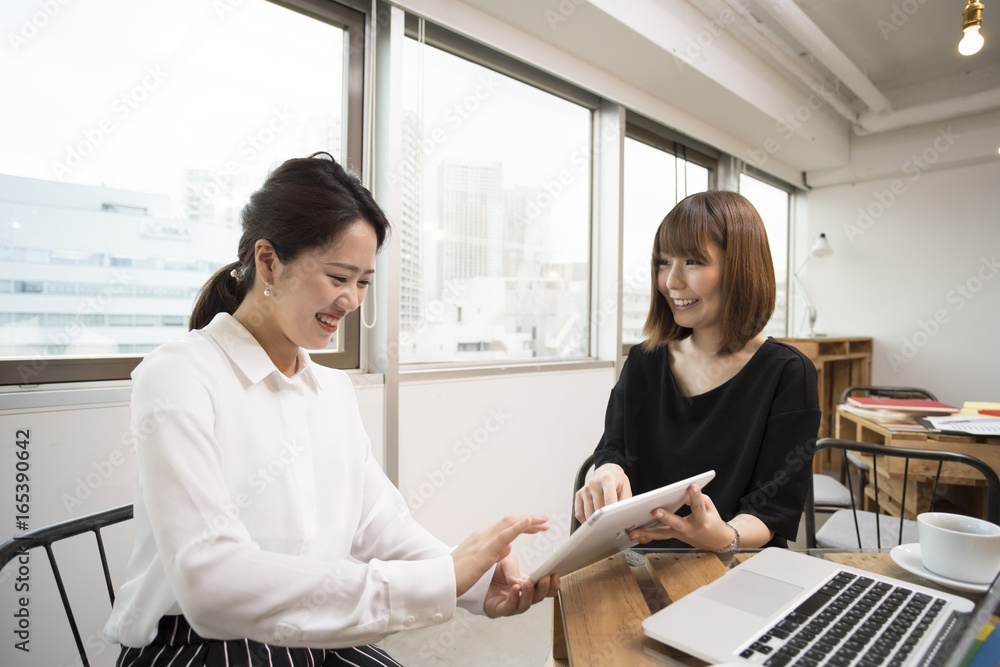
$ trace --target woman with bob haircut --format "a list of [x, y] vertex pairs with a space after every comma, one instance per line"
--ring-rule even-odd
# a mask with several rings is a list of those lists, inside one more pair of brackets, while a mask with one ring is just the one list
[[458, 605], [492, 617], [521, 613], [558, 589], [558, 576], [544, 577], [534, 584], [521, 573], [509, 545], [519, 535], [548, 529], [545, 515], [513, 515], [473, 534], [453, 549], [417, 525], [403, 498], [376, 463], [361, 421], [353, 384], [345, 372], [316, 365], [305, 351], [326, 348], [346, 315], [360, 306], [375, 273], [375, 258], [390, 228], [386, 217], [362, 183], [324, 152], [280, 164], [244, 208], [236, 261], [220, 269], [202, 289], [190, 320], [191, 331], [148, 354], [133, 372], [132, 431], [135, 435], [134, 549], [104, 633], [122, 646], [117, 667], [188, 666], [383, 666], [399, 664], [371, 643], [393, 632], [447, 622]]
[[679, 202], [658, 227], [652, 250], [652, 296], [642, 344], [632, 347], [609, 401], [604, 433], [595, 451], [595, 473], [575, 498], [575, 513], [582, 522], [602, 506], [714, 469], [717, 475], [704, 494], [695, 484], [689, 487], [685, 505], [676, 515], [659, 510], [652, 512], [661, 525], [629, 533], [634, 541], [668, 547], [686, 546], [715, 551], [785, 545], [796, 536], [811, 475], [811, 446], [817, 435], [820, 417], [815, 366], [799, 350], [761, 334], [775, 307], [775, 278], [765, 227], [754, 206], [735, 192], [712, 191], [692, 195]]

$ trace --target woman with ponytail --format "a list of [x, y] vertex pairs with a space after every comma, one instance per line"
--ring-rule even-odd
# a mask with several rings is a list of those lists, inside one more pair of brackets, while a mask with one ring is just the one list
[[165, 665], [393, 665], [398, 664], [371, 643], [392, 632], [446, 622], [458, 606], [494, 617], [520, 613], [558, 589], [555, 575], [534, 584], [521, 573], [508, 545], [519, 535], [548, 529], [546, 516], [514, 515], [475, 533], [453, 549], [439, 541], [414, 521], [403, 499], [373, 459], [350, 379], [343, 372], [315, 365], [304, 350], [325, 348], [346, 314], [360, 306], [374, 273], [375, 258], [390, 225], [368, 190], [326, 153], [280, 164], [244, 208], [237, 261], [218, 270], [201, 290], [190, 320], [190, 333], [149, 353], [133, 373], [132, 428], [136, 434], [135, 547], [105, 631], [111, 640], [122, 644], [119, 667]]

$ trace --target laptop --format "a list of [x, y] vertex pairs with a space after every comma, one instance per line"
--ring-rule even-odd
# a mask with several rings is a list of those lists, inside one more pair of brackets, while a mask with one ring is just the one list
[[930, 665], [959, 665], [1000, 600], [1000, 575], [976, 606], [966, 598], [781, 548], [768, 548], [732, 569], [723, 576], [676, 601], [643, 621], [646, 636], [711, 663], [745, 663], [779, 667], [788, 665], [853, 667], [857, 665], [898, 665], [902, 667]]
[[537, 582], [540, 578], [553, 573], [563, 576], [637, 545], [629, 537], [626, 531], [636, 527], [652, 526], [658, 523], [649, 514], [658, 507], [674, 513], [684, 502], [688, 488], [692, 483], [701, 488], [715, 477], [714, 469], [632, 497], [598, 509], [529, 576], [531, 580]]

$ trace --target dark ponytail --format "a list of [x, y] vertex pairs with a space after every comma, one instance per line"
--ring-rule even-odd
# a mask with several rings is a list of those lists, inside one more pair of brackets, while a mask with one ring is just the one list
[[244, 207], [241, 214], [243, 232], [238, 247], [238, 261], [219, 269], [200, 290], [189, 323], [189, 329], [202, 329], [220, 312], [234, 313], [254, 283], [256, 274], [254, 250], [257, 240], [269, 240], [279, 260], [286, 265], [292, 264], [305, 250], [335, 243], [346, 230], [361, 219], [370, 224], [376, 233], [378, 248], [382, 247], [389, 230], [388, 220], [369, 191], [355, 174], [348, 172], [327, 153], [319, 152], [308, 157], [287, 160], [273, 171]]
[[234, 313], [246, 295], [247, 283], [238, 279], [233, 273], [238, 273], [240, 266], [240, 262], [235, 262], [217, 270], [200, 290], [189, 321], [189, 329], [200, 329], [213, 319], [215, 315], [221, 312]]

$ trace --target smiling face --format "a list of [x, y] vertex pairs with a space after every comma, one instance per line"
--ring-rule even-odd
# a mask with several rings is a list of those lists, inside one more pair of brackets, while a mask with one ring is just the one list
[[694, 257], [672, 256], [663, 252], [656, 261], [657, 273], [656, 282], [658, 291], [665, 299], [678, 326], [694, 330], [720, 326], [722, 321], [725, 293], [723, 285], [723, 270], [726, 252], [713, 243], [707, 243], [704, 251], [705, 257], [700, 259]]
[[330, 245], [307, 248], [288, 264], [281, 262], [270, 242], [264, 239], [258, 240], [254, 248], [256, 269], [255, 283], [233, 315], [255, 338], [280, 371], [289, 376], [298, 371], [297, 360], [299, 349], [316, 350], [326, 348], [346, 315], [360, 306], [374, 274], [375, 257], [378, 247], [377, 235], [373, 227], [363, 219], [353, 223]]
[[277, 263], [271, 288], [274, 304], [273, 323], [287, 341], [297, 347], [313, 350], [322, 349], [328, 345], [344, 317], [362, 303], [373, 275], [377, 243], [375, 230], [366, 221], [357, 221], [347, 229], [335, 244], [325, 247], [317, 247], [304, 251], [290, 266]]

